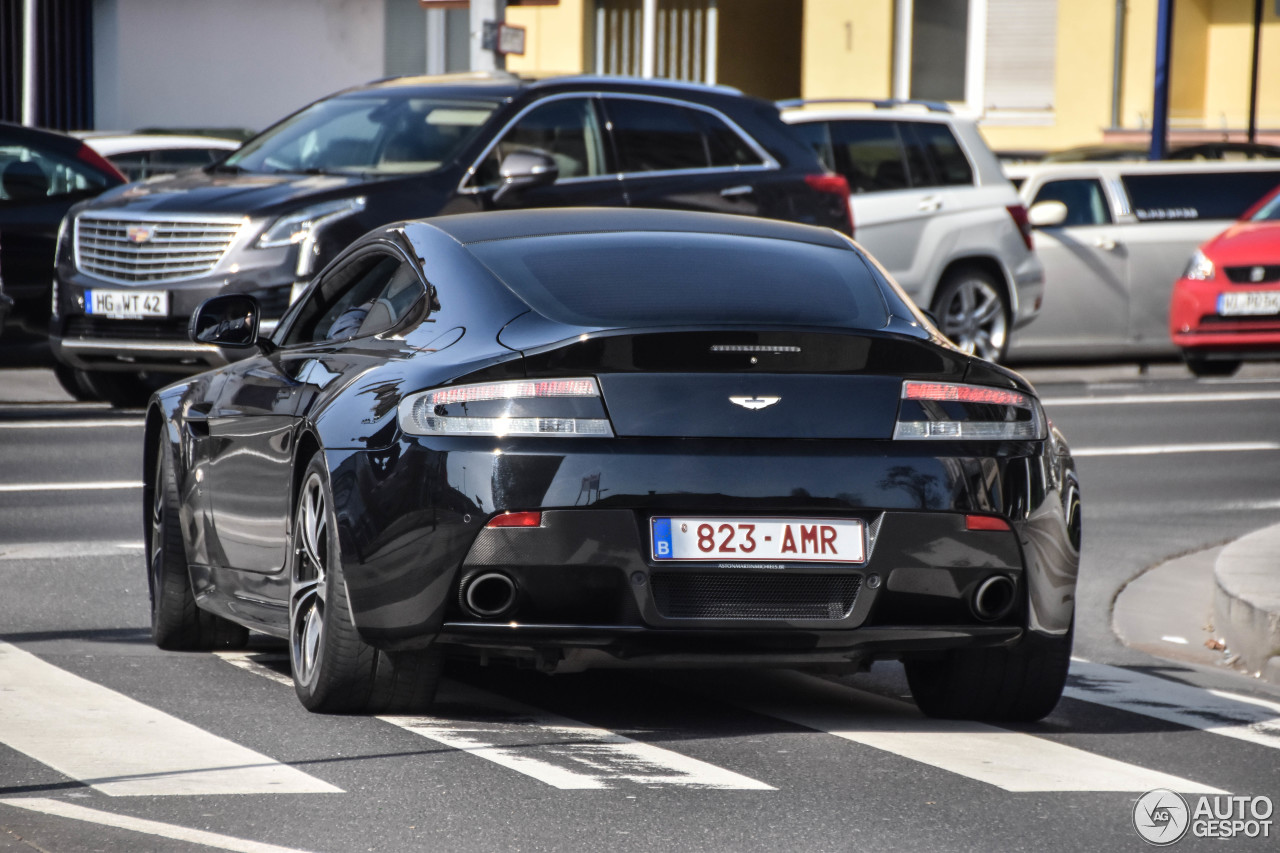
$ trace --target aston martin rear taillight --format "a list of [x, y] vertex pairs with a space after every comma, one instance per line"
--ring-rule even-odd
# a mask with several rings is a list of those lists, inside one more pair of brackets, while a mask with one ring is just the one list
[[444, 387], [407, 396], [399, 405], [399, 419], [402, 430], [408, 434], [442, 436], [536, 436], [591, 437], [612, 436], [613, 432], [605, 412], [596, 379], [588, 377], [505, 381]]
[[939, 382], [904, 381], [894, 439], [984, 440], [1041, 440], [1047, 436], [1047, 422], [1038, 402], [1031, 396], [1013, 389]]

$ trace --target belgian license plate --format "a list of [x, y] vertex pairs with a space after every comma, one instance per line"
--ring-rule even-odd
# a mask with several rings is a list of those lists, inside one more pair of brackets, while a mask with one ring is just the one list
[[87, 314], [124, 319], [137, 319], [157, 317], [167, 317], [169, 312], [169, 295], [167, 291], [131, 291], [93, 289], [85, 291], [85, 309]]
[[1280, 290], [1268, 291], [1232, 292], [1220, 294], [1218, 300], [1218, 314], [1224, 316], [1261, 315], [1280, 314]]
[[654, 560], [758, 562], [809, 562], [864, 563], [866, 558], [865, 524], [859, 519], [803, 518], [664, 517], [656, 517], [651, 520], [652, 555]]

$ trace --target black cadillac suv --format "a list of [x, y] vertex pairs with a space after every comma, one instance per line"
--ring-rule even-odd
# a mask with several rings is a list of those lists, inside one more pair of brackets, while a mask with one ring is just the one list
[[56, 359], [73, 370], [86, 393], [122, 406], [142, 402], [151, 389], [175, 378], [228, 362], [228, 351], [188, 340], [188, 318], [204, 298], [237, 291], [254, 295], [268, 328], [338, 251], [372, 228], [402, 219], [509, 208], [594, 205], [674, 208], [779, 218], [851, 231], [847, 184], [789, 131], [774, 105], [724, 87], [605, 77], [526, 78], [505, 74], [390, 79], [347, 90], [313, 103], [273, 126], [218, 164], [121, 188], [72, 210], [57, 253], [51, 344]]

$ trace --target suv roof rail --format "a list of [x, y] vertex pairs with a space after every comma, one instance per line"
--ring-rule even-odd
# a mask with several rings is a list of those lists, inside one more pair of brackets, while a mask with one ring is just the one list
[[845, 98], [797, 99], [784, 100], [776, 102], [776, 106], [781, 109], [786, 109], [816, 104], [831, 104], [854, 103], [871, 104], [877, 109], [888, 109], [903, 106], [921, 106], [932, 112], [953, 113], [951, 106], [945, 102], [915, 99], [850, 97]]

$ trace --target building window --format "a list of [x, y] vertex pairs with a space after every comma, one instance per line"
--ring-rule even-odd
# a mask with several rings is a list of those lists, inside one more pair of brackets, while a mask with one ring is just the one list
[[969, 0], [916, 0], [912, 5], [911, 19], [910, 98], [943, 101], [964, 101], [968, 42]]
[[964, 103], [967, 108], [999, 120], [1031, 123], [1052, 119], [1056, 66], [1056, 31], [1058, 0], [896, 0], [894, 97]]
[[[594, 71], [600, 74], [618, 74], [710, 83], [716, 82], [717, 8], [714, 0], [597, 0], [595, 14]], [[646, 22], [646, 14], [653, 14], [652, 22]]]

